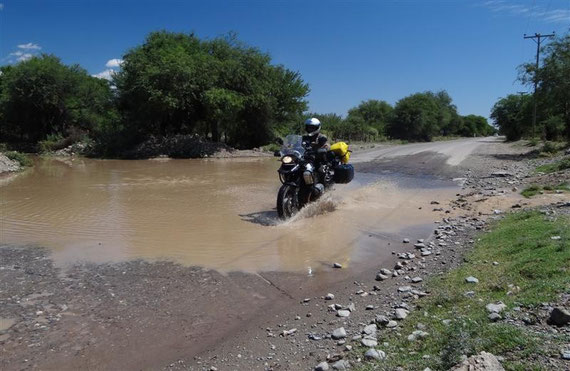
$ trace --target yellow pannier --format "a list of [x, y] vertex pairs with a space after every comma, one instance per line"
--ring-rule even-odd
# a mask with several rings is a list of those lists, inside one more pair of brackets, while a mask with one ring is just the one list
[[344, 142], [339, 142], [332, 144], [330, 149], [338, 156], [340, 157], [341, 161], [341, 162], [345, 164], [349, 162], [350, 155], [349, 146]]

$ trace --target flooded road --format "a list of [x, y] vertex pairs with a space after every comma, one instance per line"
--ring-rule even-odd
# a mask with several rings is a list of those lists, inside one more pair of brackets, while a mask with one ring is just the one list
[[55, 261], [62, 265], [79, 261], [98, 262], [113, 262], [141, 258], [149, 260], [166, 260], [225, 271], [243, 271], [250, 272], [271, 271], [312, 272], [335, 261], [345, 264], [365, 264], [370, 254], [390, 255], [390, 243], [400, 243], [402, 238], [429, 233], [434, 225], [429, 200], [450, 198], [457, 189], [451, 184], [430, 179], [421, 180], [390, 175], [383, 176], [357, 173], [355, 181], [348, 185], [338, 185], [319, 202], [308, 207], [290, 221], [282, 222], [276, 218], [275, 199], [280, 184], [276, 172], [280, 162], [273, 158], [182, 160], [133, 160], [49, 159], [37, 159], [36, 166], [0, 186], [1, 227], [0, 242], [4, 244], [47, 246], [52, 250]]

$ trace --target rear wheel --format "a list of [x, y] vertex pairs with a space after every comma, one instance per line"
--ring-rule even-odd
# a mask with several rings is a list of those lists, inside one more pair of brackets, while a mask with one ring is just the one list
[[277, 209], [279, 217], [284, 219], [289, 218], [299, 211], [300, 207], [298, 202], [299, 188], [288, 184], [285, 184], [280, 187], [278, 194], [277, 201]]

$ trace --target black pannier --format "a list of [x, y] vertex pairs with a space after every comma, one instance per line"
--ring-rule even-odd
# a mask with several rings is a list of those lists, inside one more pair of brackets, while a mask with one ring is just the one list
[[335, 183], [345, 184], [350, 182], [354, 177], [354, 169], [352, 165], [350, 164], [343, 164], [336, 166], [334, 169], [334, 175], [333, 179]]

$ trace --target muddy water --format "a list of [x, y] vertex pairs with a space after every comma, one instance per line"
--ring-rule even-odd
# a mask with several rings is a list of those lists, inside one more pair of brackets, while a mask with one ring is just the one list
[[240, 270], [253, 272], [275, 270], [314, 272], [335, 260], [348, 265], [367, 262], [370, 255], [389, 254], [390, 245], [400, 243], [403, 236], [423, 235], [431, 230], [434, 216], [429, 205], [429, 200], [449, 198], [456, 190], [425, 179], [400, 179], [396, 177], [359, 175], [350, 185], [339, 185], [319, 202], [310, 206], [290, 221], [280, 222], [276, 217], [275, 200], [279, 184], [276, 171], [279, 164], [273, 157], [252, 159], [202, 160], [157, 160], [135, 161], [78, 159], [72, 160], [38, 159], [35, 167], [0, 185], [1, 218], [0, 243], [5, 244], [27, 244], [51, 247], [56, 262], [63, 264], [79, 261], [112, 262], [138, 258], [153, 260], [163, 259], [225, 271]]

